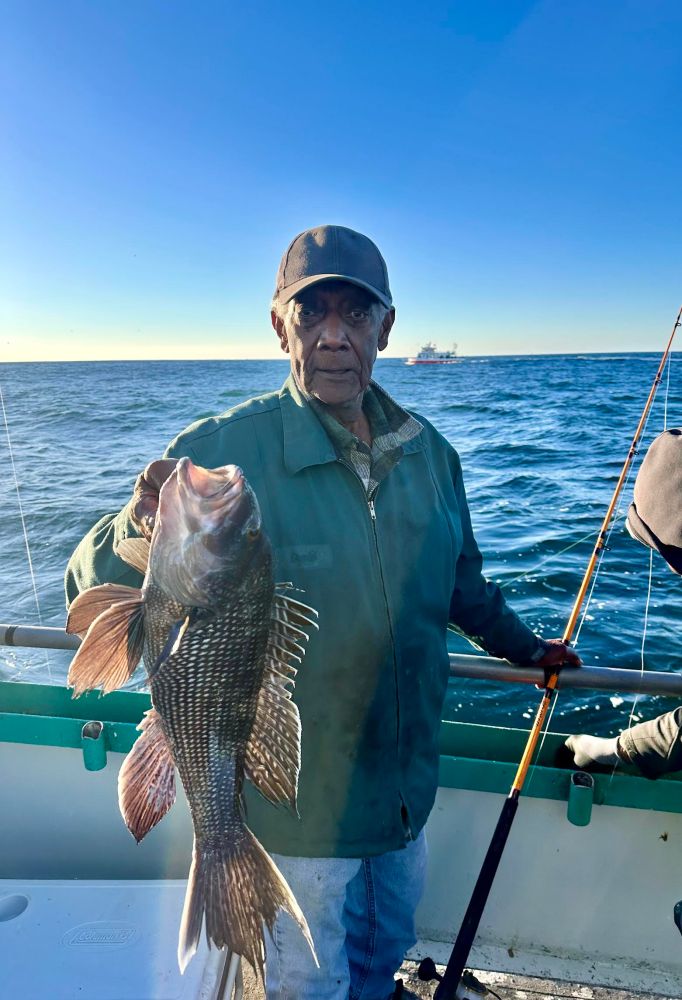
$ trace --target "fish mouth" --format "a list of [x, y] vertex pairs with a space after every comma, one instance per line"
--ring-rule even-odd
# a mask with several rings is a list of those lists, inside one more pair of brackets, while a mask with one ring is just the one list
[[260, 513], [256, 498], [240, 468], [234, 464], [207, 470], [183, 456], [160, 490], [159, 509], [149, 556], [149, 571], [156, 584], [175, 601], [186, 607], [208, 608], [225, 581], [239, 564], [245, 550], [259, 551], [258, 547], [248, 544], [260, 537]]
[[237, 465], [228, 465], [214, 469], [208, 469], [195, 465], [188, 457], [182, 457], [176, 466], [178, 490], [188, 498], [209, 502], [209, 506], [231, 507], [241, 496], [244, 490], [245, 480], [242, 470]]

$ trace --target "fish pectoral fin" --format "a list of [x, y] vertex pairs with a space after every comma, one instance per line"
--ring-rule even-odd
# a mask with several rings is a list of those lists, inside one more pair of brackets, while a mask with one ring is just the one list
[[84, 640], [72, 660], [66, 683], [74, 689], [74, 697], [94, 688], [101, 688], [105, 694], [120, 688], [132, 675], [142, 656], [144, 637], [144, 602], [139, 592], [132, 591], [140, 596], [119, 601], [101, 613], [91, 625]]
[[78, 595], [71, 604], [68, 611], [65, 629], [67, 633], [84, 635], [98, 616], [114, 604], [124, 600], [139, 599], [142, 593], [137, 589], [122, 585], [108, 583], [88, 589]]
[[137, 728], [141, 733], [120, 769], [118, 780], [119, 807], [126, 825], [138, 843], [165, 815], [174, 803], [176, 796], [175, 767], [170, 746], [159, 715], [154, 708], [144, 714], [144, 718]]
[[151, 666], [148, 671], [150, 679], [155, 676], [159, 669], [173, 657], [179, 650], [183, 639], [188, 629], [193, 622], [193, 613], [191, 612], [186, 617], [175, 622], [170, 628], [163, 647], [156, 660]]
[[114, 553], [130, 566], [145, 575], [147, 570], [150, 548], [150, 541], [141, 537], [130, 537], [121, 540], [114, 548]]

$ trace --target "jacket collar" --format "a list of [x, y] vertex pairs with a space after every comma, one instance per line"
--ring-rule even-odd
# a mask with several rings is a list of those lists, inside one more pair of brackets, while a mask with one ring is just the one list
[[279, 394], [283, 428], [284, 466], [290, 474], [294, 474], [308, 467], [336, 461], [337, 456], [334, 448], [325, 430], [312, 409], [301, 395], [291, 373], [282, 387]]
[[[284, 466], [290, 474], [294, 474], [307, 467], [329, 463], [337, 460], [336, 451], [328, 435], [313, 409], [306, 401], [299, 389], [291, 373], [279, 392], [279, 396], [283, 427]], [[419, 433], [403, 445], [403, 454], [408, 454], [423, 449], [422, 433]]]

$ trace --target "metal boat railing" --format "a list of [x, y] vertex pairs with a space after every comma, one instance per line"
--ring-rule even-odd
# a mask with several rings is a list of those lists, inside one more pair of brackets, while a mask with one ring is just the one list
[[[682, 674], [648, 670], [644, 672], [630, 668], [585, 666], [578, 669], [567, 668], [562, 671], [557, 687], [563, 689], [585, 689], [624, 692], [682, 698]], [[450, 676], [489, 681], [544, 685], [544, 673], [541, 668], [519, 667], [501, 659], [485, 656], [450, 653]], [[76, 650], [81, 642], [78, 636], [68, 634], [61, 628], [0, 624], [0, 645], [20, 647]]]
[[[655, 695], [682, 698], [682, 674], [649, 670], [642, 672], [634, 668], [600, 667], [585, 665], [579, 668], [564, 668], [560, 674], [557, 689], [587, 689]], [[529, 668], [512, 665], [508, 661], [486, 656], [450, 654], [450, 676], [474, 678], [480, 680], [544, 685], [544, 671], [539, 668]]]
[[63, 629], [52, 627], [17, 625], [2, 625], [0, 627], [0, 645], [33, 648], [42, 648], [62, 650], [77, 650], [81, 642], [79, 636], [66, 633]]

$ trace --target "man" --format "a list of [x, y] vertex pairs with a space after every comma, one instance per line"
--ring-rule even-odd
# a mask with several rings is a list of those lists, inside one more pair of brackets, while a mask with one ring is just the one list
[[451, 619], [489, 651], [517, 662], [532, 661], [544, 667], [581, 662], [561, 641], [543, 642], [508, 608], [499, 589], [481, 575], [481, 557], [473, 537], [458, 455], [428, 422], [402, 409], [371, 378], [377, 352], [386, 348], [395, 317], [385, 261], [369, 238], [341, 226], [322, 226], [294, 238], [280, 264], [271, 316], [282, 350], [291, 357], [291, 374], [280, 391], [253, 399], [218, 417], [197, 422], [170, 444], [165, 461], [152, 464], [138, 482], [133, 500], [120, 514], [104, 518], [80, 544], [67, 571], [67, 596], [102, 581], [140, 583], [113, 554], [113, 544], [153, 524], [159, 487], [177, 458], [184, 455], [206, 467], [239, 463], [260, 501], [264, 526], [272, 542], [278, 579], [293, 581], [319, 613], [319, 632], [312, 636], [295, 687], [303, 734], [298, 820], [247, 791], [248, 823], [286, 876], [310, 925], [320, 963], [318, 971], [297, 928], [282, 914], [267, 947], [267, 996], [323, 1000], [383, 1000], [395, 994], [394, 974], [415, 938], [414, 913], [423, 888], [426, 858], [423, 829], [437, 789], [439, 721], [448, 678], [446, 626]]
[[[665, 431], [656, 438], [648, 450], [635, 482], [634, 501], [629, 508], [626, 525], [633, 539], [659, 552], [675, 574], [682, 575], [682, 429], [676, 428]], [[629, 728], [616, 737], [603, 738], [582, 734], [570, 736], [566, 744], [573, 754], [575, 766], [582, 768], [598, 765], [610, 766], [622, 762], [634, 765], [644, 776], [654, 779], [666, 773], [682, 770], [682, 705], [673, 711]]]

